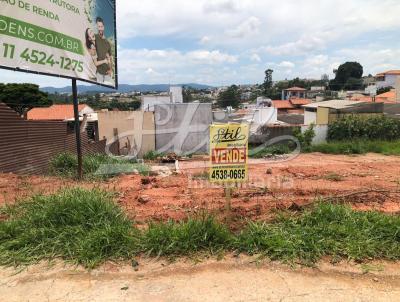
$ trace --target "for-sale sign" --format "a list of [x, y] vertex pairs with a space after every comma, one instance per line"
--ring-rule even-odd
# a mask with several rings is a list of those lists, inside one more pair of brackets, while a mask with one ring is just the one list
[[212, 125], [210, 128], [210, 182], [231, 183], [245, 182], [248, 178], [248, 150], [249, 128], [249, 124], [223, 124], [219, 125]]

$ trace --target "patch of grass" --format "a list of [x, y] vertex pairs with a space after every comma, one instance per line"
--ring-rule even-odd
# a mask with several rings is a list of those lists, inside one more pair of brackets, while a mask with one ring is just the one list
[[[104, 179], [124, 173], [131, 173], [137, 170], [141, 175], [148, 176], [151, 169], [147, 165], [136, 163], [136, 160], [128, 160], [115, 158], [102, 154], [83, 155], [83, 172], [85, 179]], [[68, 178], [77, 178], [77, 173], [78, 161], [76, 155], [69, 153], [63, 153], [54, 157], [50, 162], [50, 174]]]
[[380, 272], [384, 271], [384, 267], [383, 265], [363, 264], [362, 263], [361, 267], [363, 274], [367, 274], [371, 272]]
[[149, 160], [153, 161], [156, 160], [160, 157], [164, 156], [164, 153], [160, 153], [156, 151], [149, 151], [143, 155], [143, 159], [145, 160]]
[[0, 265], [23, 265], [36, 263], [42, 260], [52, 260], [58, 258], [92, 268], [108, 260], [118, 261], [131, 258], [134, 254], [136, 245], [137, 231], [132, 227], [132, 223], [118, 206], [114, 204], [110, 195], [104, 192], [96, 190], [70, 189], [48, 196], [35, 196], [28, 200], [3, 209], [8, 220], [0, 222]]
[[204, 252], [216, 253], [222, 250], [229, 249], [233, 236], [230, 232], [227, 227], [219, 223], [212, 217], [204, 214], [200, 219], [190, 219], [186, 222], [171, 222], [155, 224], [150, 224], [148, 229], [143, 234], [141, 238], [141, 248], [142, 252], [155, 256], [180, 256], [189, 255], [198, 252]]
[[375, 259], [392, 260], [400, 260], [400, 217], [376, 212], [357, 212], [346, 206], [329, 204], [321, 202], [299, 215], [281, 214], [275, 222], [248, 222], [240, 233], [232, 233], [227, 226], [218, 222], [215, 218], [206, 214], [181, 222], [150, 223], [147, 229], [138, 230], [126, 216], [121, 208], [114, 204], [110, 195], [98, 190], [69, 189], [50, 196], [37, 196], [20, 203], [0, 209], [0, 213], [3, 219], [0, 223], [0, 265], [25, 265], [58, 258], [89, 268], [93, 268], [107, 261], [131, 260], [137, 255], [143, 253], [152, 256], [178, 257], [206, 253], [218, 255], [226, 251], [232, 251], [262, 255], [271, 259], [292, 263], [298, 261], [307, 265], [312, 265], [324, 256], [331, 256], [334, 260], [349, 259], [360, 261]]
[[378, 259], [396, 260], [400, 259], [400, 216], [390, 216], [376, 212], [357, 212], [346, 206], [319, 203], [315, 208], [298, 217], [283, 216], [275, 223], [269, 223], [249, 222], [248, 226], [237, 238], [237, 247], [240, 251], [252, 254], [260, 253], [274, 260], [292, 261], [299, 260], [306, 264], [314, 263], [324, 256], [331, 256], [336, 259], [344, 258], [357, 260]]
[[334, 141], [322, 144], [316, 145], [311, 147], [309, 151], [312, 152], [319, 152], [327, 154], [357, 154], [376, 153], [388, 155], [400, 155], [400, 141], [373, 141], [357, 140], [355, 141]]

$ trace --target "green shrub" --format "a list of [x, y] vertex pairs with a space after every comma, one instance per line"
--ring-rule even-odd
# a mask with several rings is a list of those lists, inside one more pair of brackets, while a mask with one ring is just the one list
[[0, 265], [20, 265], [36, 263], [42, 260], [50, 260], [59, 258], [92, 268], [108, 260], [119, 260], [130, 259], [135, 251], [137, 234], [137, 230], [132, 227], [132, 223], [118, 206], [114, 204], [110, 195], [104, 192], [96, 190], [70, 189], [48, 196], [36, 196], [26, 201], [9, 207], [4, 210], [9, 219], [0, 223]]
[[351, 115], [338, 119], [329, 125], [328, 134], [328, 140], [334, 141], [353, 140], [361, 139], [366, 140], [388, 140], [388, 141], [400, 139], [400, 120], [395, 119], [384, 116], [380, 116], [364, 117], [356, 115]]
[[312, 142], [316, 134], [315, 133], [314, 129], [315, 125], [313, 124], [311, 124], [307, 130], [304, 133], [302, 132], [300, 127], [296, 127], [293, 131], [293, 136], [297, 138], [300, 143], [301, 147], [306, 151], [312, 146]]
[[388, 155], [400, 155], [400, 141], [375, 141], [357, 140], [352, 141], [330, 141], [330, 142], [312, 146], [308, 151], [311, 152], [319, 152], [327, 154], [349, 154], [347, 155], [355, 154], [378, 153]]

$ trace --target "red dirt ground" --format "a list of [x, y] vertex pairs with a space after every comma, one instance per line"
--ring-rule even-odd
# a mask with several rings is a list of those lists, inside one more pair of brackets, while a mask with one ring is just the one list
[[[290, 209], [295, 210], [312, 203], [319, 197], [340, 196], [355, 192], [374, 189], [395, 192], [400, 192], [400, 157], [371, 154], [363, 156], [344, 156], [313, 154], [303, 154], [294, 159], [286, 162], [267, 160], [252, 160], [249, 166], [250, 182], [244, 187], [234, 189], [232, 201], [232, 212], [236, 218], [269, 219], [275, 210]], [[88, 183], [80, 184], [85, 187], [98, 187], [119, 193], [118, 202], [136, 221], [143, 223], [149, 220], [165, 220], [170, 219], [179, 220], [205, 211], [213, 213], [221, 217], [224, 216], [225, 201], [223, 188], [213, 187], [206, 181], [198, 179], [202, 172], [206, 170], [207, 161], [197, 161], [180, 162], [181, 174], [164, 178], [158, 177], [145, 178], [137, 175], [127, 175], [118, 177], [106, 182]], [[0, 204], [7, 203], [38, 193], [52, 193], [63, 187], [79, 186], [77, 182], [52, 177], [30, 176], [19, 176], [12, 174], [0, 174]], [[355, 209], [362, 210], [373, 209], [391, 213], [400, 212], [400, 193], [389, 194], [375, 193], [357, 195], [349, 201]]]

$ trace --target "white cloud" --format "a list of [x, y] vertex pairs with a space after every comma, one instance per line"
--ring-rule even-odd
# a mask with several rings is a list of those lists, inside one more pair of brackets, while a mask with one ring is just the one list
[[260, 56], [258, 54], [254, 53], [250, 56], [250, 58], [251, 60], [256, 62], [260, 62], [262, 61]]
[[236, 1], [230, 0], [221, 0], [223, 1], [217, 0], [213, 0], [215, 1], [208, 1], [204, 4], [203, 8], [205, 13], [216, 13], [220, 14], [225, 13], [234, 13], [238, 11], [238, 5]]
[[204, 36], [200, 39], [199, 43], [202, 45], [206, 44], [211, 41], [210, 37], [206, 36]]
[[230, 36], [234, 38], [243, 38], [247, 36], [251, 36], [256, 34], [258, 33], [260, 28], [261, 22], [257, 17], [252, 16], [237, 26], [237, 28], [233, 30], [228, 30], [227, 33]]
[[[184, 52], [172, 49], [162, 50], [151, 50], [147, 49], [133, 50], [125, 50], [119, 52], [119, 74], [121, 78], [130, 79], [129, 83], [133, 82], [138, 83], [146, 82], [151, 83], [179, 83], [202, 80], [203, 83], [211, 84], [216, 81], [221, 81], [221, 70], [225, 68], [231, 70], [228, 66], [238, 61], [238, 57], [216, 50], [212, 51], [204, 50], [199, 50]], [[230, 76], [229, 81], [234, 80]]]
[[278, 64], [278, 66], [283, 68], [292, 69], [296, 66], [295, 65], [293, 62], [287, 61], [282, 61], [282, 62]]
[[[281, 1], [277, 4], [276, 0], [201, 0], [193, 1], [171, 0], [148, 0], [144, 1], [118, 0], [117, 11], [119, 62], [119, 76], [121, 83], [158, 82], [174, 81], [178, 82], [199, 81], [211, 84], [262, 82], [264, 70], [270, 66], [275, 70], [274, 75], [275, 80], [293, 76], [318, 78], [324, 73], [332, 74], [333, 68], [348, 60], [357, 60], [363, 65], [366, 73], [374, 73], [387, 69], [400, 68], [400, 43], [397, 38], [400, 27], [400, 5], [398, 0], [309, 0], [305, 1], [291, 0]], [[1, 78], [5, 81], [38, 81], [42, 84], [68, 85], [70, 81], [8, 72], [3, 72]]]

